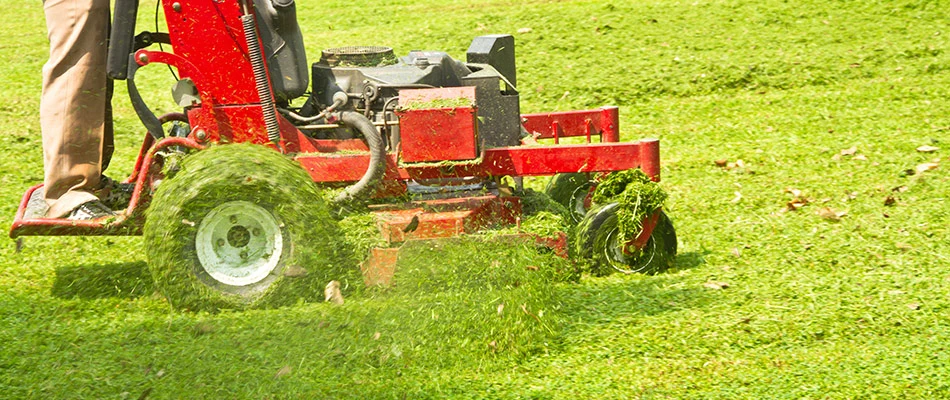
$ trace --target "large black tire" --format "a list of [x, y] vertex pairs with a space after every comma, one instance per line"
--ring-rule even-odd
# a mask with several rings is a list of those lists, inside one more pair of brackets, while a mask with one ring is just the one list
[[571, 223], [575, 224], [579, 222], [584, 218], [588, 211], [588, 207], [585, 203], [585, 200], [589, 194], [595, 183], [587, 173], [566, 173], [553, 176], [546, 187], [545, 192], [551, 199], [567, 208], [570, 213]]
[[282, 305], [317, 296], [329, 280], [342, 280], [347, 273], [346, 257], [340, 253], [339, 234], [325, 201], [308, 175], [298, 164], [273, 150], [260, 145], [236, 144], [215, 146], [187, 157], [176, 174], [160, 184], [149, 207], [144, 232], [145, 248], [150, 270], [156, 285], [174, 308], [195, 310], [240, 309]]
[[632, 254], [622, 251], [627, 240], [620, 238], [617, 220], [617, 203], [610, 203], [593, 208], [576, 227], [576, 235], [573, 248], [575, 257], [590, 263], [592, 273], [603, 275], [615, 271], [626, 273], [638, 273], [653, 274], [665, 271], [673, 266], [677, 249], [677, 242], [675, 230], [669, 218], [661, 211], [657, 224], [643, 249]]

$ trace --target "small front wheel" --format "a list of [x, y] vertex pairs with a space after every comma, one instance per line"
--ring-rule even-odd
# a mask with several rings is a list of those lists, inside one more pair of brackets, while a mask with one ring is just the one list
[[622, 238], [617, 222], [617, 203], [610, 203], [592, 209], [578, 225], [574, 244], [575, 256], [591, 263], [592, 273], [605, 274], [613, 270], [625, 273], [637, 273], [654, 274], [667, 270], [673, 266], [677, 248], [677, 242], [675, 230], [669, 218], [661, 211], [655, 228], [642, 249], [635, 249], [629, 243], [631, 238]]

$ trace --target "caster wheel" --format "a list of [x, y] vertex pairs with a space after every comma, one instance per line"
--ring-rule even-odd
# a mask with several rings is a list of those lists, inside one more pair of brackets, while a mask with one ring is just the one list
[[633, 249], [628, 243], [628, 239], [620, 237], [617, 221], [617, 203], [610, 203], [592, 209], [578, 225], [574, 244], [575, 256], [589, 262], [595, 274], [603, 275], [613, 272], [655, 274], [666, 270], [673, 266], [677, 248], [677, 244], [675, 230], [669, 218], [661, 211], [657, 224], [643, 249]]

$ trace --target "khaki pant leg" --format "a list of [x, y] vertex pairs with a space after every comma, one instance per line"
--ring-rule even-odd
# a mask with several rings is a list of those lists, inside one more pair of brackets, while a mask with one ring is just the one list
[[45, 196], [50, 207], [47, 216], [53, 218], [63, 217], [80, 204], [97, 198], [91, 193], [99, 184], [106, 146], [111, 146], [111, 132], [106, 132], [105, 116], [110, 92], [107, 87], [106, 62], [110, 7], [109, 0], [46, 0], [44, 4], [50, 47], [50, 58], [43, 68], [43, 88], [40, 110], [45, 169]]

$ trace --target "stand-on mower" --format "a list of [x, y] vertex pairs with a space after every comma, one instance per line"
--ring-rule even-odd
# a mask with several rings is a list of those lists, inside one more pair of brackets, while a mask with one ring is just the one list
[[[652, 139], [620, 143], [618, 108], [521, 115], [516, 87], [515, 42], [510, 34], [475, 37], [463, 62], [437, 51], [413, 51], [399, 58], [387, 47], [343, 47], [324, 50], [318, 62], [308, 65], [293, 0], [160, 0], [169, 32], [134, 32], [139, 0], [116, 0], [107, 68], [111, 79], [126, 80], [130, 99], [147, 132], [132, 174], [125, 182], [135, 185], [128, 207], [114, 219], [83, 221], [46, 218], [41, 184], [26, 191], [10, 235], [145, 235], [149, 265], [156, 284], [174, 305], [193, 304], [187, 297], [216, 293], [225, 306], [249, 306], [268, 296], [285, 277], [321, 267], [321, 253], [307, 260], [298, 259], [304, 248], [332, 249], [341, 245], [328, 227], [336, 223], [331, 214], [338, 207], [370, 207], [383, 238], [393, 246], [372, 249], [361, 265], [367, 284], [385, 284], [390, 280], [399, 242], [457, 236], [496, 226], [519, 224], [521, 213], [522, 176], [553, 176], [546, 193], [567, 208], [580, 228], [572, 237], [575, 256], [604, 267], [629, 272], [657, 272], [670, 266], [677, 247], [672, 222], [658, 209], [644, 219], [639, 236], [619, 238], [615, 204], [591, 205], [592, 193], [602, 173], [639, 168], [654, 181], [659, 181], [659, 141]], [[178, 71], [172, 95], [183, 112], [155, 116], [136, 87], [136, 71], [150, 64], [166, 64]], [[567, 234], [554, 238], [531, 238], [567, 257]], [[151, 50], [153, 44], [170, 44], [173, 52]], [[319, 190], [338, 190], [331, 202]]]

